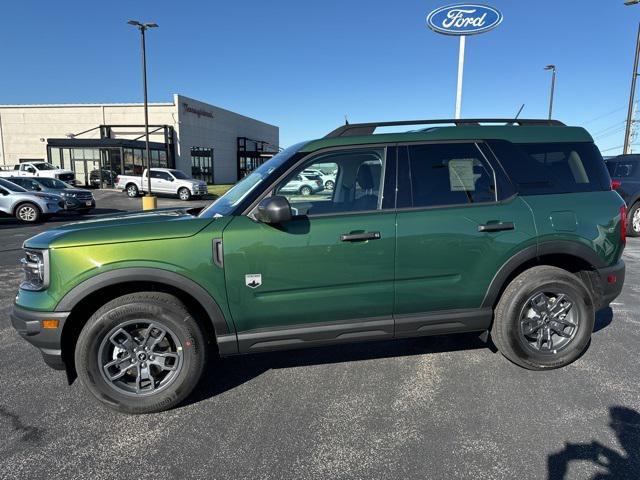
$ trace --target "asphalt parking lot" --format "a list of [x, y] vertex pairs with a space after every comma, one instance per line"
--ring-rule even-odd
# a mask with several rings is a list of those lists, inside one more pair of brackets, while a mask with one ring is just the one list
[[[67, 387], [65, 374], [47, 368], [34, 348], [20, 338], [10, 326], [9, 309], [21, 276], [18, 265], [21, 241], [52, 225], [22, 226], [8, 218], [0, 222], [0, 479], [72, 478], [228, 478], [232, 479], [283, 478], [414, 478], [533, 479], [638, 478], [640, 474], [640, 357], [640, 239], [630, 239], [625, 253], [627, 279], [623, 293], [609, 309], [599, 313], [590, 348], [579, 360], [564, 369], [547, 372], [531, 372], [515, 366], [481, 342], [476, 335], [458, 335], [352, 345], [231, 358], [213, 362], [197, 391], [183, 406], [164, 413], [145, 416], [124, 416], [99, 407], [77, 383]], [[141, 201], [128, 199], [118, 192], [98, 192], [98, 214], [135, 209]], [[161, 198], [159, 206], [186, 206], [184, 202]]]

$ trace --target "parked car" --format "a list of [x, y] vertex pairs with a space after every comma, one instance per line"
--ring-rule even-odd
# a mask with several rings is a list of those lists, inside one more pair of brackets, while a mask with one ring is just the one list
[[56, 178], [66, 182], [72, 185], [76, 183], [74, 172], [64, 169], [62, 169], [44, 161], [29, 161], [15, 165], [13, 171], [0, 171], [0, 177], [14, 177], [18, 176], [23, 177], [37, 177]]
[[632, 154], [627, 154], [607, 159], [606, 163], [612, 179], [612, 187], [620, 194], [627, 204], [629, 220], [628, 225], [628, 235], [634, 237], [640, 236], [640, 155]]
[[321, 179], [324, 189], [329, 190], [333, 190], [335, 184], [336, 176], [336, 172], [326, 173], [324, 171], [317, 169], [306, 169], [301, 173], [305, 176], [310, 179]]
[[[193, 197], [202, 197], [208, 193], [207, 184], [203, 181], [192, 179], [180, 170], [161, 168], [151, 168], [151, 190], [153, 193], [173, 195], [184, 201], [190, 200]], [[116, 178], [115, 188], [123, 190], [129, 197], [136, 197], [141, 193], [148, 191], [148, 183], [147, 170], [146, 168], [141, 176], [119, 175]]]
[[53, 215], [60, 213], [64, 207], [63, 199], [57, 195], [28, 191], [22, 187], [3, 178], [0, 178], [0, 213], [6, 216], [13, 216], [20, 221], [27, 223], [35, 223], [48, 218]]
[[[100, 188], [102, 186], [109, 186], [114, 185], [117, 175], [115, 171], [103, 169], [101, 170], [95, 169], [90, 172], [89, 177], [89, 183], [92, 187], [96, 188]], [[102, 185], [100, 184], [102, 179]], [[99, 173], [102, 172], [102, 175]]]
[[[626, 238], [626, 204], [612, 188], [610, 176], [591, 136], [584, 129], [546, 120], [454, 120], [447, 123], [423, 120], [426, 130], [378, 135], [374, 129], [399, 122], [346, 125], [317, 140], [296, 144], [272, 157], [201, 212], [183, 209], [128, 213], [57, 227], [25, 241], [24, 276], [11, 315], [13, 327], [28, 341], [40, 349], [46, 362], [80, 381], [100, 403], [122, 412], [143, 413], [165, 410], [183, 401], [196, 386], [211, 357], [368, 340], [378, 340], [477, 331], [484, 340], [490, 337], [504, 357], [529, 370], [548, 370], [564, 366], [579, 358], [589, 343], [597, 312], [620, 294], [626, 273], [622, 256]], [[340, 166], [332, 196], [304, 197], [288, 186], [305, 170], [328, 161]]]
[[58, 179], [41, 177], [9, 177], [8, 180], [30, 191], [38, 191], [58, 195], [64, 199], [64, 209], [70, 211], [76, 211], [83, 214], [90, 212], [96, 205], [92, 192], [88, 190], [76, 188]]
[[319, 192], [324, 189], [322, 181], [320, 177], [312, 174], [306, 175], [303, 172], [289, 180], [286, 184], [281, 187], [281, 192], [285, 193], [294, 193], [305, 196], [311, 195]]

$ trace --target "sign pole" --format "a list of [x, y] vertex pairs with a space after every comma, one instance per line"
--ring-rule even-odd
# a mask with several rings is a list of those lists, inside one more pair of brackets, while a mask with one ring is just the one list
[[462, 34], [459, 38], [459, 55], [458, 64], [457, 87], [456, 95], [455, 114], [455, 119], [460, 119], [461, 117], [462, 88], [463, 78], [464, 64], [466, 36]]

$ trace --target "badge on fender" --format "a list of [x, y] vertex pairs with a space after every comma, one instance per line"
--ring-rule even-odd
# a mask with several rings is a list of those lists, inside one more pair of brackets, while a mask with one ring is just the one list
[[261, 286], [262, 283], [261, 274], [246, 274], [245, 277], [245, 285], [253, 289], [257, 288], [257, 287]]

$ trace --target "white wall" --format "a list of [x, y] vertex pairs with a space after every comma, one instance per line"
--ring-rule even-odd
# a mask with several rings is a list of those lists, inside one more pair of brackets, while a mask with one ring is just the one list
[[[172, 103], [149, 103], [149, 124], [174, 126], [175, 134], [176, 166], [187, 174], [191, 173], [190, 147], [214, 148], [214, 179], [216, 183], [234, 183], [237, 179], [237, 137], [245, 137], [268, 142], [277, 147], [279, 143], [279, 131], [278, 127], [183, 96], [174, 95]], [[0, 105], [0, 165], [13, 166], [22, 158], [47, 158], [46, 138], [67, 138], [67, 134], [77, 134], [102, 125], [133, 124], [144, 125], [143, 104], [85, 104], [63, 105]], [[121, 129], [114, 130], [116, 137], [134, 138], [143, 134], [145, 129], [137, 128], [127, 132]], [[100, 134], [98, 128], [76, 138], [81, 139], [99, 138]], [[151, 141], [164, 142], [162, 132], [150, 138]], [[190, 108], [201, 111], [200, 115], [186, 109], [185, 104]]]
[[[191, 170], [190, 149], [194, 147], [214, 148], [214, 183], [234, 183], [237, 179], [237, 137], [245, 137], [268, 142], [277, 147], [279, 143], [279, 128], [275, 126], [186, 97], [179, 95], [174, 95], [174, 103], [178, 106], [179, 118], [178, 130], [179, 146], [177, 154], [176, 166], [189, 174]], [[186, 110], [185, 103], [190, 108], [211, 114], [213, 118]]]

